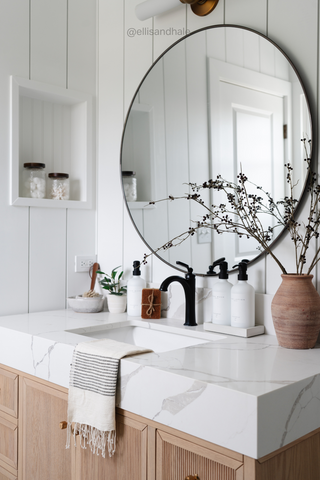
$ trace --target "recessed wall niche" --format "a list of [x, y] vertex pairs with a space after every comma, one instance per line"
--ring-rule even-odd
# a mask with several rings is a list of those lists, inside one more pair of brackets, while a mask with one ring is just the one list
[[[88, 94], [45, 84], [18, 77], [11, 76], [11, 193], [10, 204], [21, 206], [34, 206], [60, 208], [92, 208], [93, 156], [93, 129], [92, 96]], [[24, 163], [44, 163], [46, 174], [53, 172], [68, 173], [70, 181], [70, 195], [69, 200], [54, 200], [47, 198], [26, 198], [23, 193], [23, 177]]]

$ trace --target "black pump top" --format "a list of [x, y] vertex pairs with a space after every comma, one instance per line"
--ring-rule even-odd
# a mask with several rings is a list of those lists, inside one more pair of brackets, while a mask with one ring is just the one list
[[219, 264], [220, 270], [219, 275], [219, 279], [228, 279], [228, 263], [224, 261]]
[[218, 275], [214, 270], [215, 267], [219, 265], [223, 262], [224, 262], [225, 258], [226, 257], [223, 257], [213, 262], [214, 263], [207, 268], [209, 268], [209, 272], [208, 270], [207, 275], [214, 276]]
[[238, 280], [244, 281], [248, 280], [247, 269], [247, 263], [245, 262], [240, 262], [239, 265], [239, 269]]
[[213, 265], [211, 265], [208, 267], [209, 269], [207, 273], [208, 276], [216, 276], [217, 274], [218, 273], [214, 271], [214, 269]]
[[133, 276], [139, 276], [141, 275], [140, 266], [140, 261], [134, 261], [133, 264]]

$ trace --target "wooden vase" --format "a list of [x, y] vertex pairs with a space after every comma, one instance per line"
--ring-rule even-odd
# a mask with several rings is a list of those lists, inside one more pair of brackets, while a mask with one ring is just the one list
[[273, 299], [271, 306], [272, 316], [277, 338], [280, 346], [293, 349], [309, 349], [315, 346], [318, 336], [320, 328], [320, 297], [312, 282], [313, 275], [282, 274], [282, 282]]

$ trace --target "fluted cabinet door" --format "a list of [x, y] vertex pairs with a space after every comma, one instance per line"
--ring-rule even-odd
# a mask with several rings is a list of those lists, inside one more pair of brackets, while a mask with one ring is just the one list
[[80, 447], [79, 442], [76, 449], [76, 465], [75, 476], [76, 480], [87, 480], [91, 479], [98, 480], [112, 479], [123, 480], [147, 480], [147, 425], [139, 422], [132, 419], [117, 415], [116, 436], [116, 451], [113, 457], [109, 457], [107, 451], [105, 458], [93, 454], [89, 448], [84, 449]]
[[199, 480], [243, 480], [243, 462], [237, 460], [210, 449], [198, 445], [186, 440], [158, 430], [156, 441], [157, 446], [156, 467], [156, 480], [184, 480], [189, 476], [190, 478], [198, 476]]
[[66, 435], [65, 430], [60, 430], [59, 423], [67, 418], [67, 394], [57, 388], [52, 388], [39, 382], [26, 378], [20, 377], [19, 392], [19, 480], [71, 480], [71, 449], [66, 450], [65, 446], [66, 442]]

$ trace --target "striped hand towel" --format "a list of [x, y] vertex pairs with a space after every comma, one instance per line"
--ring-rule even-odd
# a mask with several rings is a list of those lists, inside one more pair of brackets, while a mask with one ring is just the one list
[[107, 339], [103, 339], [78, 344], [75, 348], [72, 361], [69, 384], [68, 407], [67, 447], [69, 449], [73, 423], [73, 436], [80, 434], [80, 445], [84, 448], [88, 445], [93, 453], [99, 454], [99, 450], [104, 458], [107, 444], [110, 457], [114, 454], [116, 446], [115, 405], [116, 385], [120, 359], [126, 356], [152, 351], [141, 347], [127, 344]]

